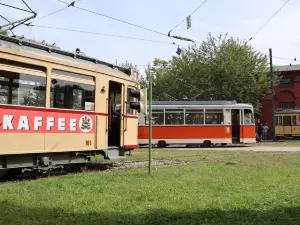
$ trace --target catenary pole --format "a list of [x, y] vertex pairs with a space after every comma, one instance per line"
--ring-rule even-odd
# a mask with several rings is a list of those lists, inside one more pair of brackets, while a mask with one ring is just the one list
[[148, 67], [149, 77], [148, 76], [149, 82], [148, 81], [149, 87], [149, 95], [148, 93], [149, 99], [149, 111], [148, 115], [149, 129], [149, 148], [149, 160], [148, 171], [148, 175], [150, 176], [152, 172], [152, 73], [149, 65]]
[[274, 77], [272, 61], [272, 50], [270, 47], [269, 51], [270, 65], [270, 79], [272, 100], [272, 137], [273, 141], [276, 141], [275, 130], [275, 100], [274, 95], [275, 97], [274, 88]]

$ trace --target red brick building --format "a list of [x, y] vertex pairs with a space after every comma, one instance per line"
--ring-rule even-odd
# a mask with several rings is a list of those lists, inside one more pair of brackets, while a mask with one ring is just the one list
[[[300, 65], [289, 65], [285, 66], [274, 66], [274, 71], [280, 72], [281, 79], [279, 83], [275, 88], [275, 110], [282, 109], [289, 109], [300, 108]], [[263, 109], [262, 110], [262, 114], [259, 119], [260, 123], [267, 123], [269, 127], [269, 132], [268, 137], [271, 138], [272, 134], [271, 127], [272, 129], [272, 102], [271, 98], [269, 99], [264, 99], [262, 102]]]

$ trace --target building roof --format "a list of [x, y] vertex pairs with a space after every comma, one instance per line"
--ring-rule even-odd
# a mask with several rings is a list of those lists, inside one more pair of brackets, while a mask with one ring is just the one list
[[273, 71], [283, 72], [294, 71], [300, 71], [300, 64], [296, 64], [298, 65], [285, 65], [277, 66], [273, 66]]

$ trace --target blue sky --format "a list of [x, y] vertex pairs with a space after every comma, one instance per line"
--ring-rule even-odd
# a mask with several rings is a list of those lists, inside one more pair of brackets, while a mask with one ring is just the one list
[[[185, 22], [175, 29], [172, 34], [191, 38], [198, 41], [204, 40], [209, 32], [216, 36], [227, 32], [231, 36], [247, 39], [254, 35], [257, 31], [286, 0], [208, 0], [197, 12], [192, 15], [192, 28], [187, 31]], [[23, 35], [33, 39], [32, 32], [36, 40], [44, 40], [48, 43], [55, 43], [63, 49], [74, 51], [78, 47], [88, 55], [111, 63], [128, 61], [136, 65], [145, 65], [152, 62], [154, 58], [169, 59], [176, 54], [177, 46], [167, 44], [157, 43], [86, 34], [32, 27], [30, 32], [26, 26], [20, 26], [14, 30], [17, 35]], [[81, 0], [75, 4], [81, 7], [124, 20], [155, 30], [166, 33], [197, 7], [204, 0], [126, 0]], [[268, 49], [272, 47], [274, 56], [291, 59], [300, 53], [300, 1], [291, 0], [251, 42], [257, 50], [268, 53]], [[69, 6], [69, 8], [32, 24], [40, 25], [97, 32], [149, 39], [166, 42], [170, 42], [170, 38], [93, 14]], [[32, 9], [38, 12], [37, 19], [66, 6], [57, 0], [26, 0]], [[28, 16], [28, 14], [12, 9], [0, 5], [0, 14], [11, 20], [18, 19]], [[0, 0], [0, 2], [25, 8], [21, 0]], [[288, 64], [292, 61], [274, 58], [274, 64]], [[186, 47], [189, 43], [180, 41], [175, 42], [180, 45]], [[0, 25], [6, 22], [0, 19]], [[139, 67], [142, 72], [145, 67]]]

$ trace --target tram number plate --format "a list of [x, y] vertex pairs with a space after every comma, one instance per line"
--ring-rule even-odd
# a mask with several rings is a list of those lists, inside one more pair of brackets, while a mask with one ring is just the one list
[[91, 140], [86, 140], [86, 145], [88, 146], [92, 145], [92, 144]]

